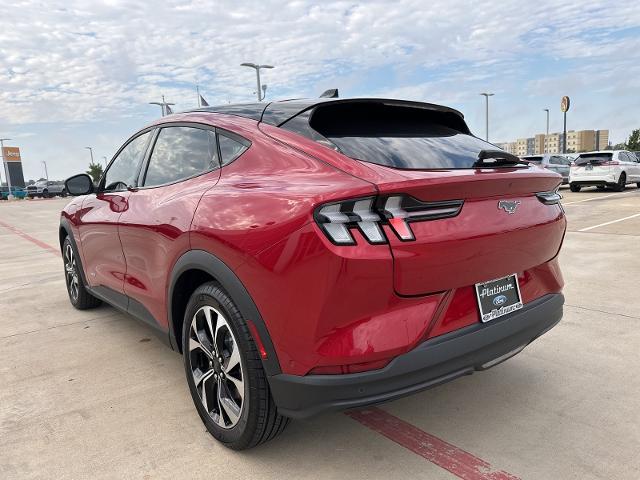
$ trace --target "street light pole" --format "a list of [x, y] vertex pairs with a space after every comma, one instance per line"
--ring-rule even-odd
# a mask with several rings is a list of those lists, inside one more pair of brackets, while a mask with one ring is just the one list
[[4, 154], [4, 141], [8, 141], [12, 139], [9, 138], [0, 138], [0, 150], [2, 157], [2, 161], [5, 172], [6, 180], [7, 178], [8, 194], [7, 199], [11, 201], [14, 197], [12, 193], [12, 188], [10, 176], [8, 169], [7, 163]]
[[174, 103], [169, 103], [165, 101], [165, 98], [163, 94], [162, 97], [162, 102], [149, 102], [149, 104], [155, 105], [159, 105], [161, 108], [161, 112], [163, 117], [169, 113], [171, 113], [168, 108], [171, 106], [176, 104]]
[[485, 96], [486, 102], [486, 140], [488, 143], [489, 139], [489, 97], [494, 95], [494, 93], [482, 93], [479, 95]]
[[46, 161], [42, 161], [41, 163], [43, 164], [45, 171], [45, 177], [48, 183], [49, 180], [47, 166]]
[[105, 168], [106, 168], [108, 164], [108, 160], [106, 156], [102, 156], [103, 159], [105, 164]]
[[257, 89], [257, 98], [260, 103], [266, 96], [267, 85], [261, 85], [260, 72], [261, 69], [271, 69], [275, 67], [268, 65], [261, 65], [253, 63], [242, 63], [241, 66], [249, 67], [255, 69], [256, 73]]
[[550, 110], [548, 108], [544, 108], [546, 109], [542, 109], [546, 112], [546, 134], [548, 137], [549, 133], [549, 114]]
[[84, 147], [89, 150], [91, 159], [91, 164], [95, 163], [94, 162], [94, 159], [93, 154], [92, 147]]

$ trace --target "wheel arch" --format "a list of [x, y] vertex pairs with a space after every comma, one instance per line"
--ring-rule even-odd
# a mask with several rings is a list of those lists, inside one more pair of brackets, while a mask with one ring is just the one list
[[171, 345], [176, 351], [182, 352], [182, 344], [181, 340], [185, 309], [192, 292], [200, 285], [208, 281], [216, 281], [230, 295], [243, 317], [254, 324], [268, 357], [262, 360], [265, 372], [269, 376], [281, 373], [279, 362], [269, 333], [265, 323], [248, 291], [242, 282], [224, 262], [214, 255], [204, 250], [190, 250], [183, 254], [176, 262], [169, 276], [167, 296], [167, 313], [169, 325], [169, 333]]

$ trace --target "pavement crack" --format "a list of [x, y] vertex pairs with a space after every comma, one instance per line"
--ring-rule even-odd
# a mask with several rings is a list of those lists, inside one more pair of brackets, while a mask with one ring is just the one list
[[604, 310], [597, 309], [586, 307], [565, 303], [565, 306], [576, 308], [584, 310], [612, 315], [620, 316], [633, 319], [640, 320], [640, 317], [621, 313], [616, 312], [612, 312]]

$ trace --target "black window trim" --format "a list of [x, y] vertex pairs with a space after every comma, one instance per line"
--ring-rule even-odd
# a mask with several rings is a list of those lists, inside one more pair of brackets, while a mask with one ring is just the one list
[[[117, 159], [121, 152], [134, 140], [139, 137], [156, 129], [156, 126], [149, 126], [137, 132], [128, 138], [118, 150], [109, 162], [102, 175], [101, 176], [98, 184], [97, 193], [116, 193], [125, 191], [130, 189], [112, 190], [108, 191], [104, 190], [104, 183], [106, 178], [106, 174], [111, 167], [115, 159]], [[146, 144], [143, 158], [138, 167], [138, 175], [136, 175], [136, 179], [138, 179], [140, 170], [150, 150], [149, 148], [152, 140], [154, 139], [154, 134], [152, 134]], [[137, 181], [134, 187], [137, 188]]]
[[[173, 185], [182, 182], [213, 172], [222, 168], [222, 160], [218, 138], [218, 132], [242, 143], [246, 148], [241, 154], [236, 156], [232, 161], [234, 161], [249, 149], [251, 142], [247, 139], [235, 133], [219, 127], [209, 124], [190, 121], [191, 122], [168, 122], [153, 126], [156, 131], [149, 146], [138, 175], [137, 185], [136, 190], [145, 190]], [[218, 166], [196, 174], [167, 183], [150, 186], [145, 186], [144, 184], [150, 160], [161, 129], [171, 127], [188, 127], [212, 131], [214, 132], [218, 158]]]
[[[233, 132], [220, 128], [216, 127], [216, 141], [218, 149], [218, 154], [221, 167], [219, 168], [223, 168], [234, 162], [244, 154], [250, 148], [252, 143], [247, 139]], [[221, 153], [220, 144], [218, 137], [220, 135], [225, 136], [228, 138], [241, 144], [246, 148], [240, 152], [241, 153], [236, 154], [233, 158], [223, 165], [223, 161]]]

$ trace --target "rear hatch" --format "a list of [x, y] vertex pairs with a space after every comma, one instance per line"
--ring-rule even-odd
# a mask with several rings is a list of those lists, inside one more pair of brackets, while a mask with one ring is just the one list
[[[472, 285], [526, 270], [550, 260], [557, 255], [564, 235], [565, 219], [557, 200], [547, 201], [561, 182], [561, 177], [549, 171], [534, 167], [470, 134], [461, 114], [450, 109], [439, 110], [430, 105], [420, 109], [419, 105], [378, 102], [344, 102], [319, 105], [308, 117], [309, 126], [323, 142], [328, 141], [343, 154], [366, 164], [379, 191], [378, 211], [384, 211], [388, 221], [383, 227], [394, 259], [394, 283], [397, 293], [403, 295], [419, 295]], [[537, 196], [541, 192], [552, 192], [546, 196]]]
[[600, 153], [585, 153], [578, 156], [571, 167], [573, 174], [582, 177], [602, 177], [608, 175], [610, 172], [613, 153], [605, 152]]

